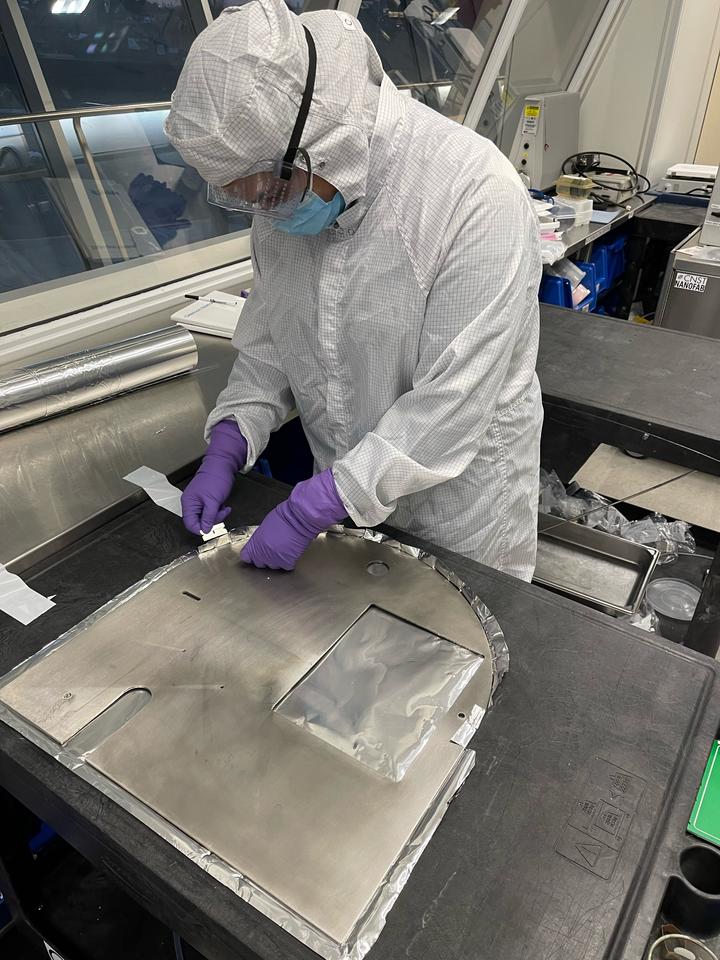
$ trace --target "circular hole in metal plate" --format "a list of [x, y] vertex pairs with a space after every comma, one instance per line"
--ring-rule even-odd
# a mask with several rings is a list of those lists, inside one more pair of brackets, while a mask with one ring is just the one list
[[367, 572], [373, 576], [381, 577], [389, 573], [390, 568], [388, 564], [382, 561], [373, 561], [367, 564]]
[[459, 712], [457, 716], [461, 719], [465, 719], [465, 713], [461, 712]]

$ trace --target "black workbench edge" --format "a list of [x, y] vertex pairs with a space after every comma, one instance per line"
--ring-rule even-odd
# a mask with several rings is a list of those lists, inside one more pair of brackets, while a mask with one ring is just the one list
[[[82, 781], [5, 724], [0, 723], [0, 783], [92, 861], [118, 880], [136, 900], [202, 952], [224, 960], [317, 960], [317, 955], [242, 900], [92, 786]], [[636, 642], [664, 647], [675, 657], [701, 664], [706, 675], [704, 701], [720, 691], [720, 664], [582, 606], [573, 601], [520, 581], [413, 537], [387, 529], [403, 541], [430, 551], [473, 586], [482, 597], [493, 593], [493, 586], [532, 595], [548, 608], [548, 616], [560, 608], [571, 608], [576, 617], [610, 626]], [[648, 842], [646, 858], [637, 871], [638, 888], [630, 895], [637, 907], [616, 930], [608, 957], [630, 957], [625, 948], [644, 928], [647, 915], [657, 897], [657, 884], [640, 886], [654, 860], [656, 844]], [[677, 807], [664, 809], [656, 825], [654, 836], [665, 835], [669, 829], [682, 830], [683, 809], [692, 801], [705, 762], [706, 749], [696, 741], [675, 774], [685, 784], [674, 797]], [[249, 483], [260, 496], [253, 515], [242, 518], [253, 524], [288, 493], [284, 485], [252, 475], [239, 482], [233, 501], [241, 505]], [[148, 563], [144, 573], [178, 555], [178, 537], [195, 546], [194, 538], [178, 533], [173, 517], [158, 517], [155, 506], [147, 503], [130, 512], [136, 516], [146, 513], [170, 532], [164, 558]], [[27, 580], [42, 591], [44, 582], [68, 557], [84, 549], [81, 542], [32, 569]], [[128, 521], [129, 513], [109, 524], [101, 533], [111, 537], [114, 528]], [[707, 734], [719, 718], [698, 717]], [[417, 908], [419, 921], [424, 909], [420, 903]]]

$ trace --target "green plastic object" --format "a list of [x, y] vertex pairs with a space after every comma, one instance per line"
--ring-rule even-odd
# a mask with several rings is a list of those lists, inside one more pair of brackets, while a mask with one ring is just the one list
[[716, 740], [713, 744], [706, 766], [690, 819], [688, 826], [689, 832], [720, 847], [720, 741]]

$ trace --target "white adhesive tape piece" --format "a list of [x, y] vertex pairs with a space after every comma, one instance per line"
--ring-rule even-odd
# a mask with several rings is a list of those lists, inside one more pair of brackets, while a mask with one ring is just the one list
[[24, 625], [28, 625], [55, 605], [52, 600], [43, 596], [31, 588], [18, 576], [9, 572], [4, 565], [0, 564], [0, 609]]
[[182, 491], [170, 483], [165, 475], [147, 466], [142, 466], [122, 478], [144, 489], [149, 498], [159, 506], [177, 515], [182, 517], [181, 500]]
[[206, 542], [227, 534], [228, 532], [225, 524], [221, 522], [214, 525], [209, 532], [205, 533], [201, 531], [201, 538]]
[[451, 742], [461, 746], [466, 747], [476, 732], [486, 712], [483, 708], [476, 704], [451, 739]]

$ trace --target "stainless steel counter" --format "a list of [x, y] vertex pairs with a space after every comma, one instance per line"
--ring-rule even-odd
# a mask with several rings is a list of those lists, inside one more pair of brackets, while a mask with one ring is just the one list
[[[170, 475], [181, 475], [204, 451], [203, 429], [205, 420], [225, 382], [235, 354], [229, 340], [195, 334], [199, 350], [199, 366], [192, 374], [151, 386], [117, 398], [1, 435], [0, 441], [0, 561], [17, 573], [66, 544], [72, 542], [139, 501], [145, 495], [121, 478], [142, 463]], [[75, 341], [65, 349], [33, 355], [33, 361], [153, 329], [169, 323], [169, 309], [111, 330]]]
[[567, 248], [564, 256], [568, 257], [594, 242], [652, 205], [656, 201], [655, 197], [641, 194], [627, 201], [622, 206], [625, 210], [609, 223], [592, 222], [582, 226], [575, 226], [564, 232], [563, 239]]

